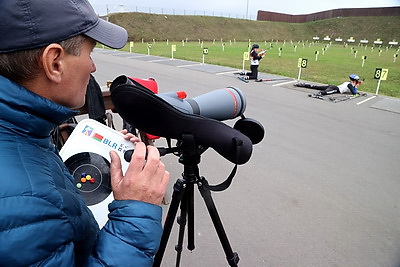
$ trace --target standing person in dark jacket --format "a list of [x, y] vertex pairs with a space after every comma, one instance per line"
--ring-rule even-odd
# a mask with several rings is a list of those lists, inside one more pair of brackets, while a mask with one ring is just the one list
[[328, 95], [338, 93], [342, 94], [347, 93], [352, 93], [350, 94], [355, 95], [358, 93], [357, 89], [362, 82], [359, 76], [355, 74], [351, 74], [349, 77], [349, 81], [347, 81], [337, 86], [335, 85], [316, 85], [304, 83], [298, 83], [294, 85], [298, 87], [303, 87], [317, 90], [321, 91], [316, 94], [311, 94], [308, 96], [317, 96]]
[[250, 52], [250, 72], [241, 72], [240, 75], [244, 75], [244, 77], [243, 78], [247, 80], [253, 79], [257, 81], [263, 81], [260, 79], [258, 79], [258, 69], [260, 61], [265, 55], [266, 51], [264, 50], [261, 51], [258, 44], [254, 44], [252, 45], [252, 49]]
[[85, 99], [85, 105], [87, 105], [89, 118], [93, 119], [103, 124], [106, 124], [106, 110], [103, 98], [103, 94], [100, 86], [93, 75], [91, 73], [89, 82], [87, 88]]
[[0, 184], [0, 266], [151, 266], [160, 241], [162, 230], [161, 222], [162, 212], [160, 205], [170, 177], [155, 147], [147, 147], [129, 134], [126, 138], [137, 143], [129, 166], [124, 177], [119, 158], [115, 151], [110, 152], [111, 161], [110, 172], [114, 201], [109, 204], [109, 220], [101, 230], [77, 189], [72, 177], [51, 141], [50, 134], [56, 126], [77, 114], [73, 109], [81, 107], [85, 101], [85, 95], [90, 75], [96, 68], [90, 56], [96, 41], [113, 48], [122, 48], [127, 42], [127, 33], [123, 28], [100, 19], [86, 0], [1, 0], [0, 5], [0, 79]]

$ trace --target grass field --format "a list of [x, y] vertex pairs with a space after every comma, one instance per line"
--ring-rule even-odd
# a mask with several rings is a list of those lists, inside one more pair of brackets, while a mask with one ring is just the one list
[[[400, 41], [400, 16], [364, 17], [350, 17], [334, 18], [304, 23], [291, 23], [260, 21], [253, 21], [240, 19], [204, 16], [161, 15], [132, 12], [111, 14], [109, 20], [127, 29], [129, 36], [129, 41], [134, 41], [133, 52], [147, 54], [147, 42], [153, 43], [149, 54], [167, 57], [171, 57], [171, 45], [176, 45], [176, 51], [173, 58], [185, 59], [202, 63], [202, 54], [203, 50], [198, 39], [204, 40], [203, 47], [207, 47], [209, 52], [205, 57], [205, 63], [221, 65], [242, 69], [243, 59], [243, 52], [248, 51], [248, 40], [258, 43], [261, 47], [268, 50], [266, 57], [262, 60], [259, 69], [263, 72], [297, 78], [299, 69], [297, 68], [298, 58], [308, 58], [308, 67], [302, 70], [301, 80], [329, 84], [338, 84], [346, 80], [349, 74], [356, 73], [365, 80], [360, 90], [372, 93], [376, 92], [378, 81], [374, 79], [375, 68], [389, 69], [387, 80], [381, 81], [379, 93], [400, 98], [400, 58], [396, 58], [397, 62], [393, 62], [393, 56], [398, 48], [381, 48], [382, 52], [378, 55], [380, 48], [376, 47], [372, 50], [370, 44], [367, 48], [358, 46], [359, 40], [366, 39], [371, 43], [378, 38], [382, 40], [385, 45], [392, 40]], [[329, 36], [333, 38], [341, 37], [346, 40], [352, 36], [356, 41], [355, 46], [345, 46], [338, 44], [333, 44], [327, 48], [323, 55], [325, 43], [311, 44], [307, 41], [303, 43], [297, 40], [311, 40], [313, 36]], [[368, 56], [363, 67], [362, 66], [362, 56]], [[318, 61], [315, 61], [315, 51], [319, 52]], [[249, 61], [245, 61], [245, 68], [249, 70]], [[181, 40], [189, 40], [184, 47]], [[296, 40], [295, 44], [289, 41], [283, 42], [283, 40]], [[129, 44], [123, 49], [129, 52]], [[271, 42], [272, 38], [281, 42]], [[224, 52], [221, 43], [225, 43]], [[279, 48], [283, 49], [279, 57]], [[298, 49], [293, 49], [296, 44]], [[170, 40], [167, 45], [166, 39]]]
[[[308, 60], [307, 68], [302, 69], [301, 80], [327, 84], [339, 84], [347, 80], [348, 74], [357, 73], [364, 81], [359, 90], [375, 94], [377, 88], [378, 80], [374, 78], [375, 68], [389, 69], [387, 80], [381, 81], [378, 94], [400, 98], [400, 58], [394, 58], [398, 47], [393, 48], [364, 46], [346, 46], [337, 44], [301, 42], [293, 42], [259, 41], [260, 48], [267, 49], [267, 54], [260, 64], [259, 71], [262, 72], [280, 75], [297, 79], [299, 71], [298, 64], [298, 58], [304, 58]], [[174, 58], [202, 62], [203, 48], [208, 48], [208, 53], [205, 57], [205, 63], [232, 67], [242, 69], [243, 65], [243, 53], [247, 51], [248, 42], [236, 42], [232, 40], [224, 41], [217, 40], [208, 42], [183, 42], [158, 42], [151, 42], [150, 55], [172, 57], [171, 46], [175, 44]], [[135, 53], [148, 54], [148, 44], [144, 42], [134, 42], [131, 51]], [[130, 51], [130, 45], [128, 44], [121, 50]], [[249, 69], [249, 61], [245, 61], [245, 70]], [[363, 67], [362, 62], [363, 56], [367, 56]], [[319, 52], [316, 58], [316, 51]], [[279, 57], [280, 48], [281, 52]]]

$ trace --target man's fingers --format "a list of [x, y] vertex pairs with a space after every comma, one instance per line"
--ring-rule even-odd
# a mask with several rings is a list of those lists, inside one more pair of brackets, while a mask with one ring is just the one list
[[110, 159], [111, 157], [110, 169], [111, 183], [113, 188], [115, 188], [120, 182], [123, 178], [121, 161], [118, 155], [115, 151], [110, 151]]
[[130, 166], [131, 166], [133, 161], [133, 163], [137, 163], [138, 167], [143, 168], [143, 166], [146, 160], [146, 153], [147, 155], [146, 145], [142, 142], [138, 142], [135, 146], [134, 152], [132, 155]]
[[161, 178], [163, 178], [156, 174], [160, 172], [160, 168], [165, 171], [165, 167], [164, 165], [160, 160], [160, 156], [159, 152], [157, 148], [153, 146], [147, 146], [147, 158], [146, 163], [143, 170], [147, 175], [154, 176]]
[[123, 176], [121, 161], [118, 155], [114, 150], [110, 152], [111, 161], [110, 168], [111, 180], [114, 196], [115, 199], [120, 200], [129, 199], [142, 201], [158, 205], [160, 204], [165, 193], [169, 178], [169, 173], [165, 169], [165, 164], [160, 161], [160, 155], [158, 149], [152, 146], [147, 147], [142, 141], [136, 144], [135, 149], [128, 167], [128, 168]]

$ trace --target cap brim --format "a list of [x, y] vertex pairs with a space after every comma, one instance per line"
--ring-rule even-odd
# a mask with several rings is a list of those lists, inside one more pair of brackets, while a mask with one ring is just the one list
[[128, 35], [127, 31], [123, 28], [115, 24], [111, 23], [99, 18], [97, 25], [92, 28], [88, 31], [84, 33], [86, 35], [90, 37], [100, 43], [112, 48], [116, 49], [120, 49], [126, 45], [128, 39]]

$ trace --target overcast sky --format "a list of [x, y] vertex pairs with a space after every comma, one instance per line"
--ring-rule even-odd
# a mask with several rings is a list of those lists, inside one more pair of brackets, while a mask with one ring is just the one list
[[150, 0], [93, 0], [89, 0], [97, 13], [104, 16], [107, 12], [107, 7], [110, 12], [125, 11], [132, 11], [171, 14], [182, 14], [193, 15], [196, 9], [196, 15], [212, 15], [213, 12], [215, 16], [221, 14], [225, 16], [231, 14], [231, 17], [237, 17], [244, 18], [247, 13], [249, 19], [255, 19], [257, 15], [258, 10], [277, 12], [296, 15], [301, 14], [305, 14], [340, 8], [355, 8], [378, 7], [387, 7], [400, 6], [400, 0], [302, 0], [298, 1], [294, 0], [275, 0], [271, 1], [263, 0]]

